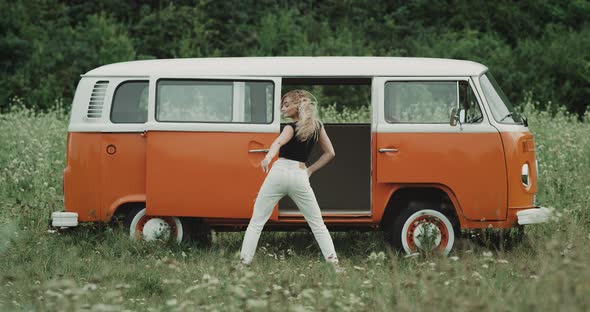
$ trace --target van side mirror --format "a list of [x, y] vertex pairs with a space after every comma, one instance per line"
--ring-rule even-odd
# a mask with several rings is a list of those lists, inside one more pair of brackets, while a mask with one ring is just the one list
[[528, 119], [523, 113], [521, 116], [523, 124], [526, 127], [528, 127]]
[[453, 107], [450, 112], [450, 120], [449, 124], [454, 127], [455, 126], [457, 125], [458, 118], [457, 113], [458, 109], [457, 107]]
[[459, 110], [457, 109], [459, 108], [455, 107], [451, 109], [450, 116], [450, 120], [449, 124], [452, 126], [456, 126], [458, 124], [456, 123], [463, 124], [465, 121], [466, 113], [464, 109]]
[[459, 112], [459, 123], [461, 124], [465, 123], [466, 113], [465, 109], [461, 109]]

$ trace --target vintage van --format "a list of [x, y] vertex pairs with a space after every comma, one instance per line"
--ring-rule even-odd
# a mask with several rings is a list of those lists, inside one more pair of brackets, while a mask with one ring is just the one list
[[[325, 124], [337, 154], [334, 160], [310, 178], [328, 227], [333, 230], [384, 230], [392, 245], [407, 253], [436, 248], [444, 253], [450, 252], [461, 229], [506, 228], [547, 221], [549, 211], [534, 204], [538, 173], [533, 135], [528, 131], [526, 119], [515, 112], [486, 67], [475, 62], [446, 59], [381, 57], [247, 57], [155, 60], [133, 61], [102, 66], [82, 75], [73, 100], [67, 138], [67, 164], [63, 175], [65, 212], [52, 213], [52, 226], [71, 227], [81, 222], [109, 222], [116, 216], [123, 217], [133, 238], [153, 239], [159, 235], [181, 241], [210, 230], [225, 231], [243, 231], [248, 223], [257, 193], [265, 177], [259, 163], [281, 130], [280, 97], [290, 85], [361, 85], [369, 89], [371, 122], [360, 124]], [[282, 199], [265, 227], [270, 230], [294, 230], [308, 227], [302, 215], [290, 200]]]

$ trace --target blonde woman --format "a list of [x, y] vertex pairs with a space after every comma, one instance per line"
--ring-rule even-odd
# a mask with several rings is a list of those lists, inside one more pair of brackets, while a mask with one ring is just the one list
[[[303, 90], [293, 90], [282, 96], [281, 111], [284, 116], [294, 121], [286, 125], [280, 135], [272, 144], [261, 164], [262, 170], [268, 174], [261, 187], [254, 205], [253, 214], [246, 231], [242, 245], [240, 256], [242, 265], [249, 265], [253, 259], [261, 232], [277, 202], [286, 195], [291, 198], [303, 214], [311, 229], [317, 241], [325, 259], [339, 270], [337, 257], [331, 237], [323, 221], [320, 209], [309, 181], [309, 177], [336, 156], [331, 142], [323, 126], [317, 117], [317, 99], [310, 93]], [[316, 141], [325, 153], [313, 164], [307, 168], [305, 164]], [[269, 171], [269, 164], [278, 151], [279, 157]]]

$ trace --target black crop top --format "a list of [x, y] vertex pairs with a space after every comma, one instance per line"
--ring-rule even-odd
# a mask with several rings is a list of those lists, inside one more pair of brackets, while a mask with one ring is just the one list
[[[319, 134], [316, 136], [313, 135], [305, 141], [300, 141], [296, 136], [297, 125], [295, 122], [287, 124], [293, 127], [294, 131], [293, 137], [285, 144], [280, 148], [279, 153], [279, 157], [293, 160], [301, 162], [306, 162], [312, 150], [314, 145], [319, 138]], [[321, 130], [321, 124], [319, 130], [317, 131]]]

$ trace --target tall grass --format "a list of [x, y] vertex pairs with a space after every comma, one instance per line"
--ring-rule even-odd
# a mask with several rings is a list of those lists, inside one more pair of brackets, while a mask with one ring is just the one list
[[[54, 232], [46, 226], [49, 213], [62, 209], [62, 172], [64, 168], [67, 118], [59, 113], [36, 114], [23, 109], [0, 116], [0, 310], [87, 310], [102, 311], [139, 310], [188, 311], [196, 310], [215, 311], [262, 310], [283, 311], [339, 310], [344, 311], [395, 310], [405, 311], [546, 310], [586, 311], [590, 309], [590, 264], [590, 206], [590, 122], [578, 120], [562, 111], [553, 116], [535, 110], [531, 102], [523, 106], [535, 137], [540, 169], [538, 203], [555, 208], [562, 215], [556, 222], [526, 227], [526, 241], [508, 251], [486, 249], [464, 238], [449, 257], [425, 256], [407, 258], [391, 252], [379, 233], [334, 233], [334, 239], [345, 273], [336, 275], [322, 260], [313, 236], [308, 233], [263, 233], [254, 265], [246, 270], [234, 270], [243, 233], [218, 233], [212, 247], [198, 249], [195, 245], [129, 241], [124, 230], [104, 225], [82, 226], [71, 232]], [[342, 122], [342, 113], [328, 108], [321, 112], [324, 122]], [[369, 122], [369, 113], [366, 109], [358, 112], [349, 111], [346, 121]]]

